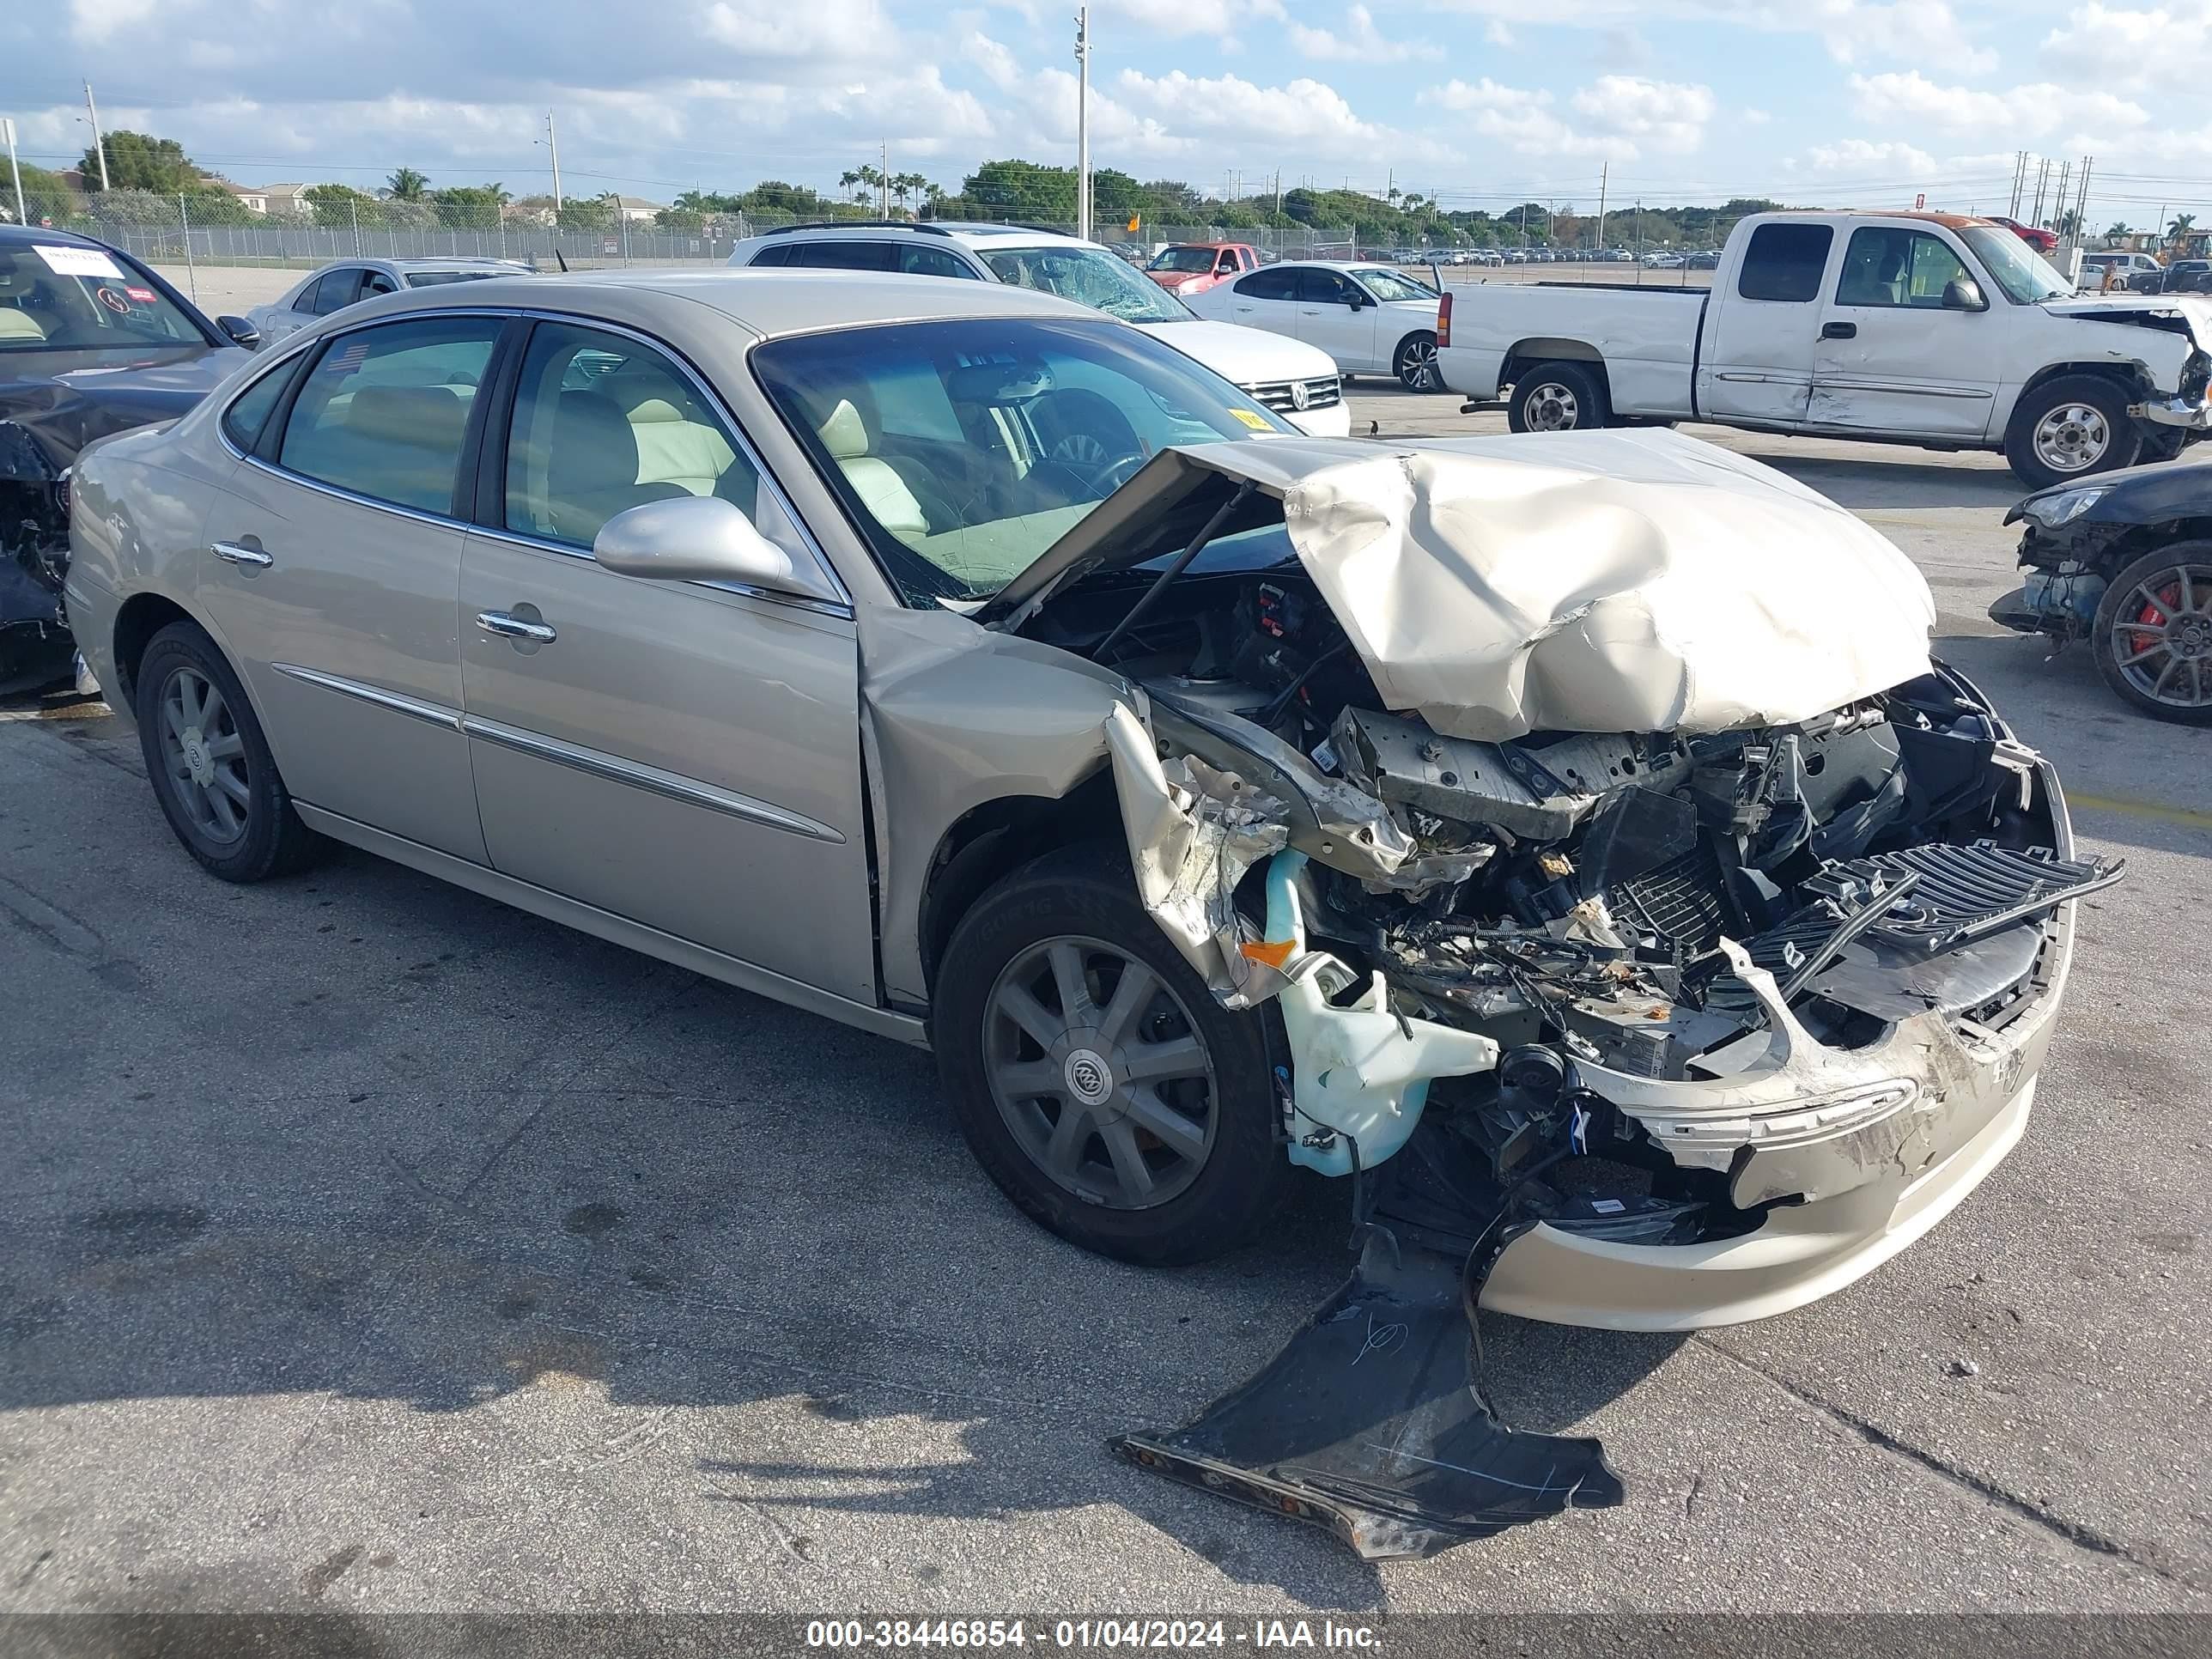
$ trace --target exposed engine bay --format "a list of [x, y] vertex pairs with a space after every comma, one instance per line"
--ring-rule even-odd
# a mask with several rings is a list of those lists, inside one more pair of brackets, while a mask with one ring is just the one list
[[[1512, 1287], [1580, 1250], [1575, 1270], [1632, 1279], [1621, 1252], [1725, 1267], [1730, 1245], [1757, 1237], [1802, 1255], [1824, 1205], [1851, 1207], [1873, 1237], [1828, 1284], [1844, 1282], [1930, 1224], [2017, 1138], [2070, 937], [2070, 900], [2119, 880], [2118, 863], [2075, 858], [2054, 779], [1966, 680], [1938, 663], [1808, 719], [1674, 731], [1534, 730], [1492, 740], [1444, 733], [1401, 700], [1394, 709], [1283, 528], [1233, 528], [1212, 554], [1081, 575], [1025, 631], [1114, 668], [1133, 689], [1105, 733], [1139, 890], [1148, 908], [1224, 1003], [1276, 1021], [1285, 1152], [1294, 1163], [1351, 1180], [1359, 1269], [1270, 1366], [1180, 1431], [1124, 1436], [1117, 1447], [1143, 1466], [1332, 1528], [1364, 1555], [1423, 1554], [1536, 1516], [1622, 1501], [1595, 1440], [1517, 1434], [1490, 1417], [1455, 1316], [1484, 1305], [1623, 1328], [1679, 1328], [1780, 1312], [1823, 1289], [1768, 1285], [1710, 1307], [1591, 1305], [1564, 1316]], [[1377, 1364], [1375, 1330], [1422, 1338]], [[1924, 1196], [1973, 1164], [1956, 1194]]]
[[27, 428], [13, 421], [0, 421], [0, 690], [46, 684], [68, 670], [75, 647], [62, 613], [61, 592], [68, 560], [68, 501], [66, 477]]

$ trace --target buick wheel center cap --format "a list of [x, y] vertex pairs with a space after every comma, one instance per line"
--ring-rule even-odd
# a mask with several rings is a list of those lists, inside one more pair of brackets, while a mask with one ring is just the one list
[[182, 744], [183, 758], [195, 782], [204, 787], [213, 781], [214, 768], [207, 752], [203, 736], [198, 728], [190, 728], [184, 734]]
[[1091, 1048], [1077, 1048], [1067, 1053], [1063, 1069], [1066, 1086], [1077, 1100], [1088, 1106], [1102, 1104], [1113, 1092], [1114, 1079], [1110, 1066], [1104, 1057]]

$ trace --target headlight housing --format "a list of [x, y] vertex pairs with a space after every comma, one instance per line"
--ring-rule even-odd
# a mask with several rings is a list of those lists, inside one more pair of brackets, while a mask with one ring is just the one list
[[2043, 528], [2057, 528], [2077, 520], [2108, 492], [2106, 487], [2088, 486], [2066, 490], [2028, 502], [2024, 508], [2024, 515]]

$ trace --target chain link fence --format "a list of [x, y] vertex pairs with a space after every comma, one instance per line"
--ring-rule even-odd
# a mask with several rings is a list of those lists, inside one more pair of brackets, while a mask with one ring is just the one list
[[[544, 216], [493, 205], [353, 201], [295, 212], [256, 213], [228, 197], [117, 191], [45, 203], [33, 217], [96, 237], [151, 263], [309, 269], [344, 258], [490, 258], [580, 268], [612, 264], [721, 264], [738, 241], [794, 223], [825, 222], [787, 212], [695, 215], [675, 210], [615, 215], [606, 203], [573, 204], [569, 216], [605, 214], [604, 224], [553, 223]], [[1095, 239], [1127, 252], [1147, 252], [1167, 242], [1248, 242], [1270, 258], [1352, 258], [1358, 252], [1350, 228], [1232, 228], [1197, 225], [1143, 225], [1135, 233], [1119, 222], [1094, 226]], [[1032, 228], [1074, 234], [1073, 222], [1022, 221]]]

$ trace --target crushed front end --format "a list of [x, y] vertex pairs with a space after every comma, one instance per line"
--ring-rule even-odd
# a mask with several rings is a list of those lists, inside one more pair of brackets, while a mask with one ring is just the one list
[[[1331, 568], [1328, 538], [1352, 492], [1339, 487], [1323, 523], [1302, 526], [1292, 483], [1285, 558], [1268, 564], [1255, 529], [1234, 560], [1152, 584], [1113, 660], [1136, 689], [1106, 733], [1141, 895], [1221, 1000], [1275, 1022], [1285, 1156], [1346, 1182], [1363, 1255], [1352, 1279], [1269, 1367], [1179, 1431], [1127, 1435], [1117, 1447], [1144, 1466], [1333, 1528], [1365, 1555], [1423, 1553], [1539, 1515], [1620, 1501], [1620, 1487], [1593, 1440], [1513, 1433], [1490, 1415], [1448, 1305], [1614, 1329], [1681, 1330], [1762, 1317], [1802, 1305], [1869, 1272], [1954, 1208], [2020, 1138], [2068, 975], [2073, 900], [2120, 879], [2118, 864], [2077, 856], [2057, 780], [1962, 676], [1927, 659], [1917, 598], [1852, 525], [1815, 520], [1905, 601], [1858, 611], [1857, 662], [1812, 664], [1795, 687], [1771, 637], [1711, 672], [1666, 606], [1715, 603], [1696, 590], [1650, 599], [1683, 569], [1647, 556], [1617, 611], [1582, 588], [1570, 615], [1525, 622], [1528, 650], [1510, 662], [1446, 616], [1392, 620], [1408, 646], [1392, 657], [1340, 618], [1376, 596], [1373, 513]], [[1468, 682], [1513, 690], [1518, 708], [1408, 692], [1405, 663], [1461, 651]], [[1738, 582], [1726, 591], [1817, 644], [1816, 593]], [[1070, 635], [1130, 614], [1129, 588], [1099, 578], [1058, 612]], [[1668, 705], [1683, 716], [1666, 729], [1598, 730], [1589, 711]], [[1730, 694], [1765, 699], [1767, 719], [1698, 708], [1735, 672]], [[1444, 479], [1418, 482], [1404, 521], [1436, 526]], [[1666, 498], [1613, 534], [1642, 552]], [[1818, 713], [1787, 706], [1815, 682], [1848, 690]], [[1365, 561], [1367, 586], [1347, 599], [1335, 581]], [[1434, 556], [1462, 555], [1478, 538], [1458, 529]]]

